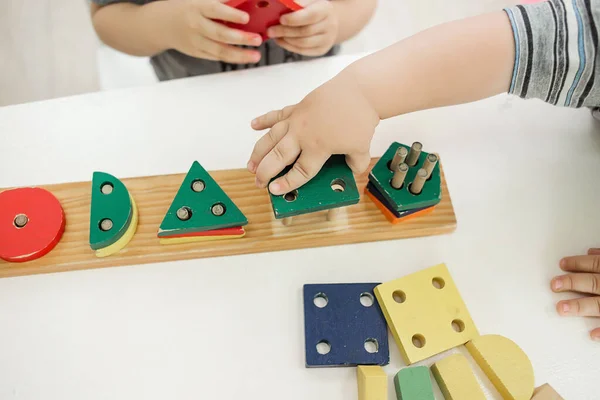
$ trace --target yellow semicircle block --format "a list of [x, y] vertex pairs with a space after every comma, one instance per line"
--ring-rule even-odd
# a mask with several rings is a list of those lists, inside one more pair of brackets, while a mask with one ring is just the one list
[[523, 350], [516, 344], [508, 338], [498, 335], [484, 335], [474, 338], [466, 344], [468, 351], [505, 400], [530, 400], [534, 391], [534, 374], [531, 362]]
[[109, 256], [118, 252], [124, 248], [131, 240], [136, 232], [139, 219], [137, 206], [133, 198], [130, 195], [132, 206], [132, 211], [133, 215], [129, 226], [126, 231], [121, 238], [112, 244], [106, 247], [97, 250], [95, 254], [100, 258]]

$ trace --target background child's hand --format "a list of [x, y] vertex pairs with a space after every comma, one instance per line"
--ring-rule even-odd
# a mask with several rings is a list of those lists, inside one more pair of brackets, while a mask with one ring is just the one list
[[270, 38], [274, 38], [276, 43], [280, 46], [292, 52], [308, 56], [321, 56], [328, 52], [336, 42], [338, 35], [339, 23], [332, 2], [325, 0], [318, 0], [308, 5], [304, 9], [281, 16], [280, 25], [273, 26], [268, 29], [267, 34]]
[[264, 188], [274, 176], [293, 163], [293, 167], [287, 174], [272, 182], [269, 187], [271, 194], [281, 195], [298, 188], [314, 177], [332, 154], [345, 154], [349, 166], [357, 173], [365, 172], [370, 162], [369, 148], [374, 131], [380, 120], [378, 115], [362, 93], [355, 78], [340, 74], [305, 97], [299, 104], [276, 111], [272, 111], [254, 120], [251, 125], [255, 130], [270, 129], [256, 144], [248, 163], [248, 169], [256, 175], [257, 186]]
[[238, 45], [259, 46], [262, 41], [260, 35], [230, 28], [217, 21], [224, 21], [241, 24], [246, 24], [249, 20], [249, 14], [222, 3], [226, 0], [176, 0], [172, 2], [174, 9], [174, 16], [171, 20], [172, 47], [183, 53], [193, 57], [241, 64], [258, 62], [260, 58], [260, 52], [253, 50], [243, 49], [232, 45]]
[[[556, 292], [574, 292], [593, 295], [572, 300], [559, 301], [556, 306], [559, 314], [565, 316], [577, 316], [600, 317], [600, 249], [589, 249], [588, 255], [566, 257], [561, 260], [560, 265], [561, 269], [572, 273], [556, 277], [552, 281], [552, 290]], [[591, 331], [590, 335], [592, 339], [600, 341], [600, 327]]]

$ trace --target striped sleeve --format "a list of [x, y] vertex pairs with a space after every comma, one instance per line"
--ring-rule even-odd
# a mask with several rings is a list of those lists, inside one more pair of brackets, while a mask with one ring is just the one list
[[515, 61], [509, 93], [525, 99], [539, 99], [554, 105], [569, 107], [600, 107], [600, 64], [597, 59], [598, 55], [598, 34], [597, 27], [600, 20], [600, 0], [548, 0], [534, 4], [520, 5], [504, 9], [511, 23], [515, 41]]

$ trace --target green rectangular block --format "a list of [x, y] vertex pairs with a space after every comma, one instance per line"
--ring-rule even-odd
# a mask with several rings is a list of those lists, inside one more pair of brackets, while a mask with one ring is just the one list
[[[335, 208], [351, 205], [359, 202], [360, 196], [353, 173], [346, 163], [344, 155], [333, 155], [324, 165], [318, 174], [307, 183], [298, 189], [284, 195], [273, 195], [269, 193], [275, 217], [278, 219]], [[273, 179], [285, 175], [292, 167], [288, 166]]]
[[414, 367], [404, 368], [399, 371], [394, 378], [395, 389], [396, 389], [397, 400], [435, 400], [432, 383], [430, 375], [429, 368], [425, 366]]
[[424, 208], [436, 205], [441, 201], [442, 194], [441, 187], [441, 178], [439, 161], [435, 166], [430, 177], [425, 184], [421, 193], [417, 195], [411, 193], [408, 188], [410, 184], [414, 179], [418, 171], [422, 166], [429, 153], [422, 151], [418, 161], [414, 167], [410, 167], [405, 179], [405, 183], [400, 189], [396, 189], [391, 185], [391, 181], [394, 174], [389, 168], [389, 164], [400, 146], [404, 147], [410, 152], [410, 146], [394, 142], [383, 155], [371, 171], [369, 175], [369, 181], [375, 185], [392, 206], [399, 212], [419, 208]]

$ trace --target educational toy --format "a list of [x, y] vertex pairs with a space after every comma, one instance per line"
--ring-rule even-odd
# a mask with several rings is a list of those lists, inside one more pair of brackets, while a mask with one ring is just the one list
[[351, 283], [349, 284], [310, 284], [304, 285], [303, 293], [304, 303], [305, 342], [306, 362], [306, 367], [322, 367], [368, 365], [385, 365], [389, 363], [389, 352], [387, 328], [383, 314], [373, 295], [373, 288], [378, 284], [374, 283]]
[[303, 7], [291, 0], [232, 0], [226, 3], [226, 4], [232, 7], [236, 8], [249, 14], [250, 18], [248, 24], [237, 24], [229, 22], [223, 22], [227, 26], [249, 32], [260, 34], [263, 40], [268, 40], [266, 32], [269, 27], [279, 24], [281, 16], [290, 12], [301, 10]]
[[357, 370], [358, 400], [388, 400], [388, 389], [387, 376], [381, 366], [368, 366], [358, 365]]
[[499, 335], [482, 335], [471, 340], [466, 346], [470, 353], [477, 363], [505, 400], [529, 400], [534, 390], [534, 374], [532, 365], [528, 357], [520, 347], [509, 339]]
[[[283, 195], [273, 195], [269, 192], [275, 217], [278, 219], [340, 207], [348, 206], [359, 202], [360, 196], [353, 173], [346, 163], [344, 155], [333, 155], [325, 164], [317, 175], [307, 183], [298, 189]], [[288, 166], [273, 179], [285, 175], [292, 167]]]
[[394, 383], [396, 391], [397, 400], [435, 400], [429, 368], [425, 366], [418, 366], [416, 367], [409, 367], [401, 369], [396, 375], [394, 379]]
[[384, 200], [378, 196], [381, 196], [374, 187], [370, 187], [371, 183], [369, 183], [365, 189], [365, 193], [369, 198], [377, 207], [388, 221], [393, 224], [397, 224], [418, 217], [431, 213], [435, 208], [435, 206], [425, 208], [421, 208], [399, 212], [390, 208], [383, 203]]
[[[161, 239], [161, 243], [179, 243], [206, 240], [206, 235], [195, 235], [201, 232], [214, 231], [229, 228], [239, 228], [247, 224], [248, 220], [235, 204], [211, 176], [196, 160], [192, 165], [168, 210], [158, 231], [158, 238], [165, 238], [176, 237], [180, 240], [169, 241]], [[215, 235], [211, 240], [226, 239], [233, 236]], [[186, 234], [186, 240], [181, 240], [182, 234]], [[239, 234], [234, 236], [239, 238]]]
[[124, 184], [117, 178], [109, 174], [102, 172], [94, 172], [92, 180], [91, 195], [91, 202], [89, 240], [90, 247], [95, 250], [109, 246], [118, 241], [124, 234], [130, 225], [133, 215], [133, 208], [130, 195]]
[[138, 211], [137, 206], [133, 198], [130, 198], [131, 203], [132, 207], [132, 217], [128, 227], [124, 234], [115, 242], [108, 246], [96, 250], [96, 257], [107, 257], [116, 253], [120, 251], [127, 246], [132, 239], [136, 231], [138, 224]]
[[533, 396], [530, 400], [564, 400], [549, 384], [545, 384], [535, 389]]
[[407, 365], [420, 361], [462, 344], [478, 336], [478, 332], [462, 299], [447, 269], [445, 264], [440, 264], [396, 280], [378, 285], [374, 291], [380, 304], [394, 338]]
[[[369, 180], [386, 199], [386, 204], [398, 212], [419, 208], [424, 208], [436, 205], [441, 201], [442, 196], [440, 172], [440, 167], [436, 157], [434, 165], [428, 161], [429, 153], [421, 151], [420, 143], [416, 142], [411, 150], [407, 145], [394, 142], [388, 149], [370, 172]], [[390, 169], [392, 162], [400, 147], [408, 149], [407, 162], [411, 159], [417, 160], [413, 166], [407, 163], [400, 163], [397, 170], [399, 174], [404, 174], [402, 185], [398, 188], [391, 186], [396, 172]], [[408, 168], [408, 172], [401, 172], [400, 167]], [[427, 173], [428, 169], [432, 170], [431, 174]]]
[[49, 253], [60, 240], [64, 232], [66, 220], [61, 204], [54, 195], [45, 189], [37, 188], [17, 188], [0, 192], [0, 259], [10, 262], [24, 262], [37, 259]]
[[435, 363], [431, 369], [434, 376], [446, 400], [487, 400], [465, 356], [461, 354], [452, 354]]
[[285, 226], [274, 217], [268, 191], [255, 187], [255, 176], [245, 169], [231, 170], [210, 171], [211, 175], [246, 216], [250, 222], [245, 228], [247, 234], [241, 239], [169, 245], [161, 245], [156, 231], [186, 174], [177, 174], [120, 179], [135, 200], [139, 214], [139, 222], [135, 236], [124, 251], [114, 254], [110, 257], [98, 258], [89, 249], [90, 193], [91, 182], [79, 182], [42, 186], [53, 194], [61, 203], [68, 221], [63, 237], [53, 251], [41, 258], [24, 263], [10, 263], [0, 260], [0, 277], [7, 277], [151, 263], [237, 255], [342, 245], [445, 234], [453, 232], [456, 227], [456, 219], [450, 197], [444, 180], [442, 202], [428, 215], [402, 223], [402, 229], [398, 229], [385, 220], [375, 205], [362, 193], [367, 181], [367, 172], [356, 177], [357, 186], [361, 188], [362, 199], [359, 203], [343, 208], [343, 218], [338, 218], [335, 222], [327, 221], [322, 213], [307, 214], [301, 217], [291, 226]]

